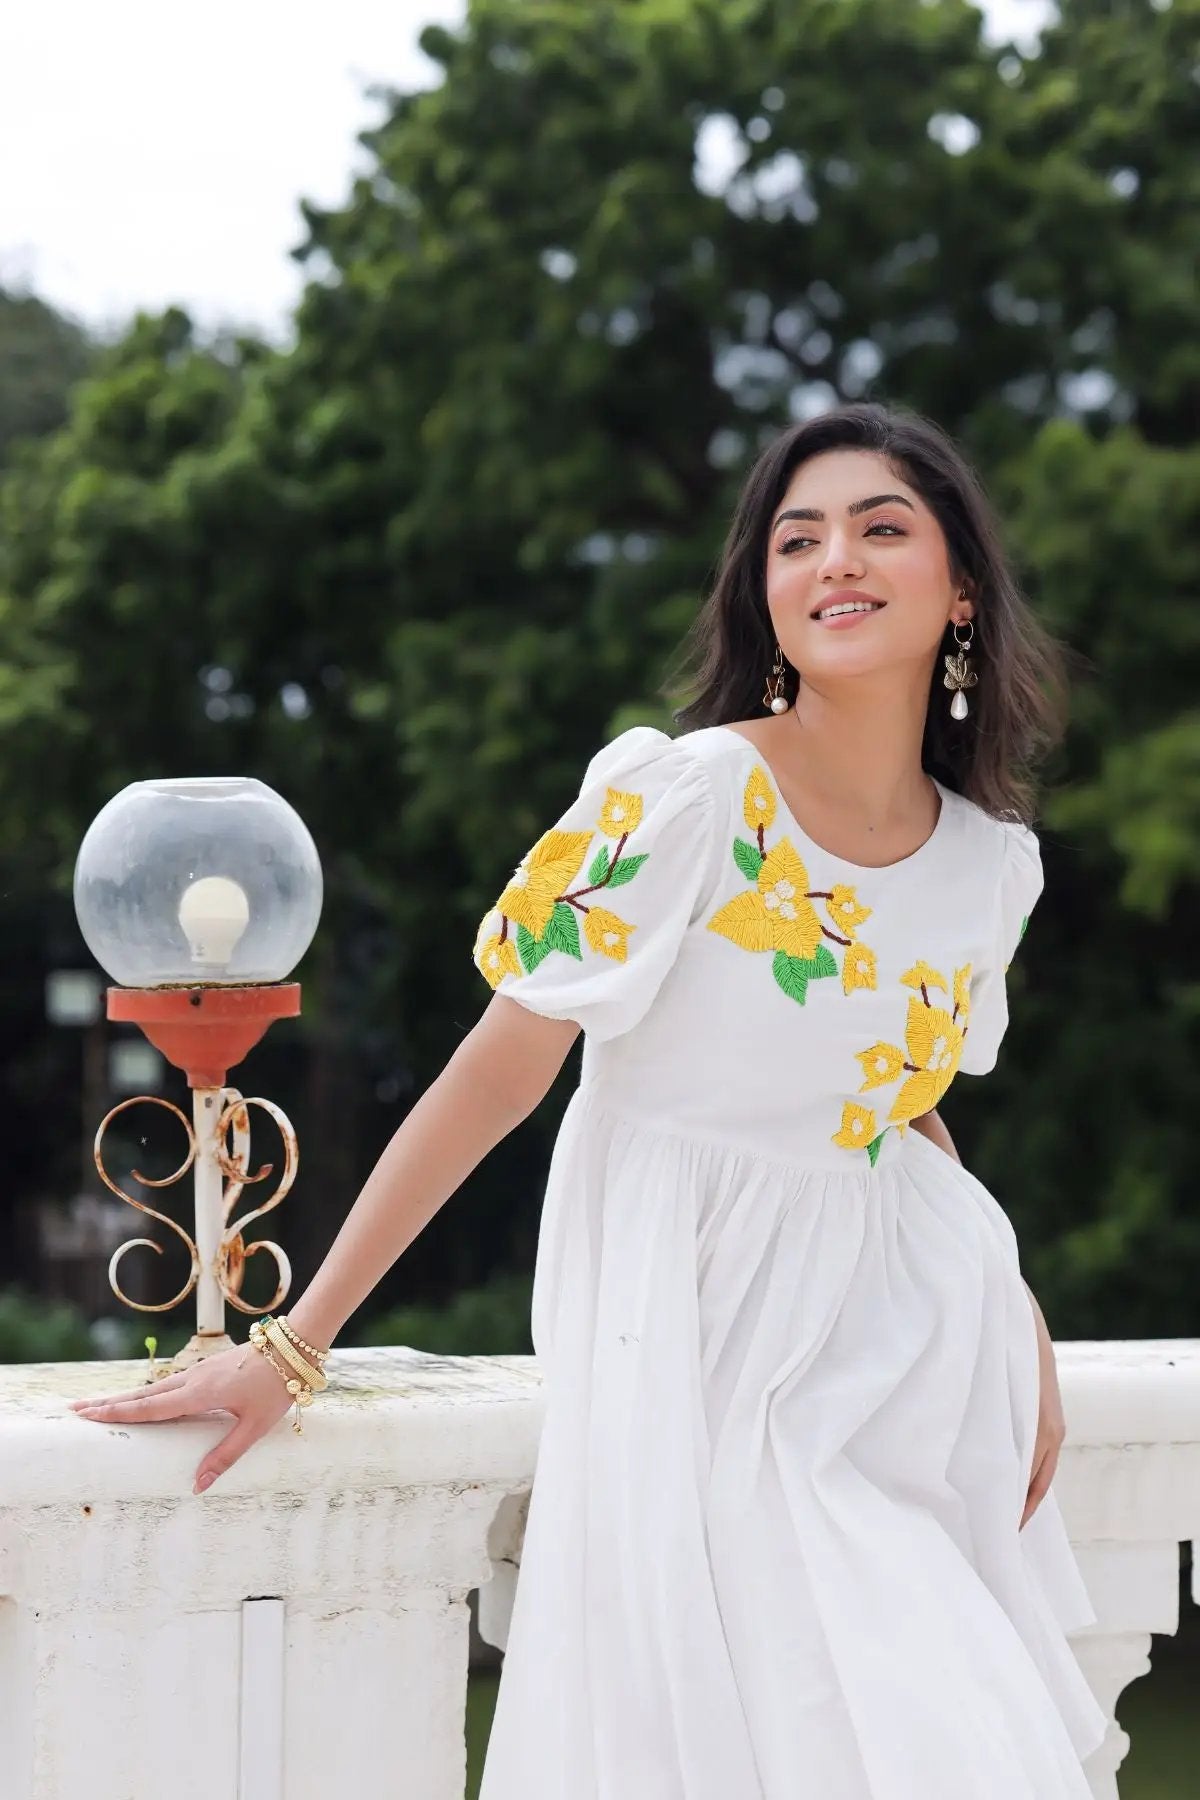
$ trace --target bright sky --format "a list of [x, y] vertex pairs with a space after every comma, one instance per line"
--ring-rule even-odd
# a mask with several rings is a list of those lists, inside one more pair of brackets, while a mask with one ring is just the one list
[[[0, 23], [0, 283], [29, 288], [96, 328], [116, 330], [133, 309], [182, 303], [203, 326], [228, 320], [282, 340], [302, 279], [286, 252], [304, 239], [298, 199], [334, 206], [346, 199], [352, 174], [365, 160], [355, 134], [376, 122], [381, 110], [364, 92], [373, 81], [404, 89], [431, 84], [439, 72], [416, 48], [417, 34], [426, 22], [458, 23], [466, 0], [204, 0], [27, 0], [5, 7]], [[1046, 0], [976, 0], [987, 17], [989, 38], [1025, 41], [1048, 11]]]

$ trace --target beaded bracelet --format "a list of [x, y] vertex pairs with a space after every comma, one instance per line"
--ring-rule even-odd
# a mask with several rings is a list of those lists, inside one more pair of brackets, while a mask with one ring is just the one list
[[309, 1344], [296, 1333], [286, 1315], [281, 1314], [276, 1316], [276, 1322], [285, 1333], [301, 1351], [305, 1353], [319, 1364], [323, 1365], [329, 1354], [328, 1350], [318, 1349]]
[[294, 1347], [275, 1320], [268, 1316], [252, 1324], [249, 1333], [249, 1342], [264, 1355], [284, 1381], [288, 1392], [296, 1403], [296, 1414], [292, 1430], [302, 1433], [301, 1408], [311, 1405], [314, 1392], [323, 1390], [327, 1385], [327, 1379], [321, 1370], [311, 1367]]

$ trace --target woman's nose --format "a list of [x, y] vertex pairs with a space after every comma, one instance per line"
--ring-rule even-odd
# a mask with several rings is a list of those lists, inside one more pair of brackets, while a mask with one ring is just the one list
[[818, 574], [822, 577], [835, 577], [840, 578], [851, 575], [860, 575], [865, 571], [861, 554], [855, 546], [835, 532], [828, 541], [825, 551], [818, 564]]

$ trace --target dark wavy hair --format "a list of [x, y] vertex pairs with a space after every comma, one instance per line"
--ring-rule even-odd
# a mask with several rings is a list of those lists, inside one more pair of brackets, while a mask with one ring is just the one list
[[[944, 531], [952, 577], [975, 597], [974, 634], [970, 652], [978, 675], [965, 722], [951, 719], [943, 654], [957, 650], [950, 623], [932, 673], [922, 752], [924, 770], [995, 816], [1033, 824], [1037, 799], [1036, 766], [1064, 737], [1068, 699], [1068, 655], [1035, 616], [1023, 595], [1001, 542], [997, 521], [976, 472], [947, 434], [929, 418], [900, 406], [866, 402], [840, 406], [781, 433], [758, 457], [743, 484], [712, 588], [679, 650], [664, 696], [694, 696], [671, 716], [683, 732], [763, 715], [763, 686], [775, 654], [776, 639], [766, 601], [765, 572], [770, 524], [796, 467], [815, 455], [844, 447], [878, 453], [923, 499]], [[800, 677], [785, 660], [785, 696], [794, 703]]]

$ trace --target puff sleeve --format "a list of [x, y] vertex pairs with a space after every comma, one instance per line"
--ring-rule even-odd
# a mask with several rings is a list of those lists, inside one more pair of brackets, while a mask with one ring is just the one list
[[1032, 830], [1018, 823], [1000, 821], [1002, 852], [989, 950], [973, 975], [970, 987], [970, 1014], [959, 1068], [965, 1073], [982, 1075], [993, 1069], [1008, 1022], [1006, 975], [1044, 885], [1039, 841]]
[[712, 857], [713, 803], [706, 765], [686, 741], [641, 725], [619, 734], [591, 758], [577, 796], [560, 819], [533, 844], [480, 924], [472, 959], [492, 987], [545, 1017], [575, 1020], [591, 1038], [607, 1040], [626, 1032], [642, 1018], [675, 959], [684, 933], [696, 912]]

